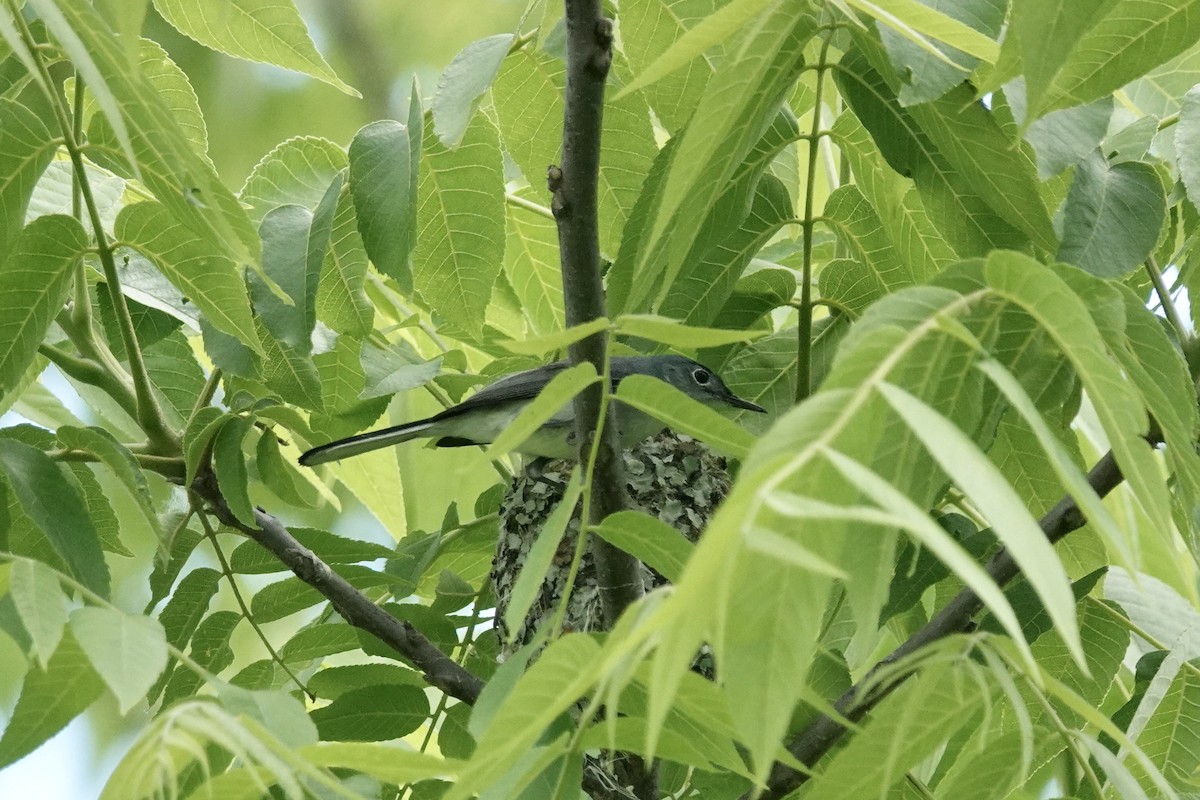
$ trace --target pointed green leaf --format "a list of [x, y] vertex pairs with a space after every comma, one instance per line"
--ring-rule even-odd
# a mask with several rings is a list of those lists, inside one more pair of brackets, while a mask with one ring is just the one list
[[952, 477], [986, 518], [995, 521], [994, 530], [1041, 599], [1074, 658], [1082, 663], [1083, 657], [1074, 606], [1074, 600], [1066, 574], [1052, 547], [1019, 496], [986, 457], [959, 428], [913, 395], [891, 384], [884, 383], [879, 389], [891, 406], [906, 422], [945, 472]]
[[514, 41], [513, 34], [496, 34], [473, 42], [460, 51], [442, 73], [431, 109], [435, 129], [442, 144], [449, 148], [455, 148], [461, 141], [479, 98], [490, 87]]
[[[361, 337], [369, 333], [372, 328], [374, 310], [364, 291], [364, 286], [368, 268], [368, 259], [357, 225], [352, 196], [344, 179], [334, 178], [340, 190], [336, 202], [328, 251], [325, 258], [318, 287], [317, 301], [317, 318], [335, 331]], [[334, 189], [332, 182], [326, 196]]]
[[[621, 6], [621, 31], [623, 48], [635, 75], [646, 70], [669, 50], [694, 27], [709, 19], [721, 6], [714, 0], [632, 0]], [[713, 72], [713, 58], [707, 54], [698, 56], [684, 67], [666, 73], [658, 80], [648, 85], [643, 92], [656, 114], [668, 130], [676, 133], [699, 106], [704, 89]]]
[[0, 439], [0, 468], [21, 508], [44, 533], [56, 552], [67, 565], [73, 577], [102, 597], [108, 597], [110, 581], [96, 529], [80, 496], [56, 463], [39, 450], [12, 439]]
[[105, 429], [94, 427], [83, 428], [71, 426], [60, 426], [56, 433], [60, 442], [67, 448], [82, 450], [95, 454], [125, 484], [152, 528], [158, 531], [159, 524], [147, 480], [132, 453]]
[[81, 225], [69, 216], [39, 217], [21, 232], [0, 266], [0, 395], [16, 387], [33, 360], [51, 322], [63, 305], [74, 273], [73, 268], [88, 242]]
[[187, 298], [204, 312], [205, 318], [219, 330], [237, 338], [258, 353], [262, 352], [254, 327], [244, 281], [236, 264], [200, 236], [175, 220], [166, 206], [152, 201], [126, 206], [118, 216], [115, 231], [118, 238], [153, 261], [158, 268]]
[[213, 443], [213, 465], [219, 487], [231, 511], [238, 520], [247, 525], [256, 527], [254, 508], [248, 496], [248, 475], [241, 443], [252, 427], [252, 421], [245, 417], [235, 417], [219, 428]]
[[1156, 246], [1166, 211], [1165, 192], [1156, 170], [1149, 164], [1129, 161], [1110, 165], [1098, 150], [1077, 165], [1064, 210], [1062, 243], [1057, 256], [1060, 260], [1077, 265], [1093, 275], [1104, 278], [1124, 278], [1139, 267]]
[[278, 341], [300, 354], [308, 355], [312, 348], [311, 334], [316, 322], [316, 293], [324, 247], [319, 248], [320, 258], [309, 259], [309, 235], [314, 226], [314, 218], [311, 212], [301, 206], [287, 205], [272, 210], [263, 217], [259, 230], [262, 241], [264, 271], [284, 292], [290, 302], [275, 295], [262, 281], [251, 275], [250, 282], [255, 309], [265, 326]]
[[634, 556], [672, 582], [677, 580], [694, 548], [693, 544], [676, 529], [656, 518], [634, 511], [621, 511], [607, 517], [591, 530], [609, 543]]
[[620, 381], [616, 396], [623, 403], [649, 414], [667, 425], [671, 430], [689, 435], [706, 443], [719, 452], [740, 459], [745, 457], [754, 442], [755, 437], [713, 408], [698, 401], [673, 386], [650, 376], [632, 375]]
[[[136, 160], [134, 171], [174, 220], [183, 223], [227, 259], [256, 266], [258, 261], [258, 238], [234, 195], [226, 189], [208, 162], [196, 150], [155, 86], [147, 79], [131, 70], [124, 50], [90, 4], [59, 0], [33, 0], [34, 7], [79, 70], [104, 114], [94, 116], [89, 134], [89, 152], [102, 162], [121, 163], [130, 155]], [[96, 129], [97, 121], [107, 121], [117, 140], [102, 129]]]
[[146, 695], [167, 664], [167, 651], [164, 631], [158, 620], [137, 615], [126, 614], [115, 609], [99, 607], [84, 607], [71, 613], [71, 628], [80, 646], [87, 655], [93, 667], [116, 697], [120, 713], [124, 714]]
[[371, 123], [357, 132], [349, 147], [349, 184], [354, 203], [358, 230], [367, 254], [380, 272], [393, 278], [404, 288], [412, 285], [410, 258], [417, 232], [418, 176], [421, 142], [421, 129], [390, 120]]
[[25, 213], [36, 183], [51, 161], [58, 146], [56, 139], [41, 117], [28, 108], [12, 100], [0, 99], [0, 177], [0, 220], [0, 253], [7, 253], [25, 220]]
[[413, 255], [413, 286], [442, 324], [472, 337], [481, 334], [485, 313], [503, 264], [504, 234], [503, 168], [497, 130], [485, 115], [474, 116], [458, 149], [446, 149], [430, 129], [423, 139], [424, 162], [420, 183], [416, 242]]
[[325, 706], [310, 712], [322, 739], [346, 741], [384, 741], [402, 737], [419, 728], [429, 715], [429, 703], [423, 690], [414, 686], [383, 684], [349, 691]]
[[90, 706], [103, 692], [104, 685], [77, 642], [68, 632], [63, 638], [45, 670], [32, 669], [27, 674], [15, 707], [0, 740], [0, 768], [11, 764], [39, 747]]
[[291, 0], [207, 0], [199, 4], [185, 0], [155, 0], [155, 7], [170, 24], [183, 34], [208, 47], [232, 56], [297, 71], [322, 81], [353, 97], [361, 97], [357, 91], [339, 79], [334, 71], [324, 60], [309, 37], [307, 26]]
[[253, 222], [258, 225], [266, 213], [277, 207], [292, 204], [314, 210], [336, 175], [347, 167], [348, 161], [345, 150], [329, 140], [313, 136], [298, 136], [286, 140], [277, 145], [256, 164], [244, 184], [239, 196], [242, 203], [251, 206], [247, 212]]
[[[1192, 47], [1200, 37], [1200, 15], [1196, 14], [1196, 0], [1160, 4], [1151, 0], [1117, 0], [1100, 7], [1106, 12], [1102, 18], [1094, 21], [1083, 35], [1077, 40], [1047, 91], [1042, 112], [1087, 103], [1110, 93], [1155, 67], [1168, 61]], [[1073, 3], [1065, 14], [1086, 13], [1087, 9], [1076, 9]]]
[[14, 561], [12, 566], [10, 591], [14, 605], [33, 644], [34, 650], [42, 669], [46, 669], [62, 638], [67, 619], [68, 599], [60, 586], [58, 577], [51, 568], [36, 560], [22, 558]]
[[750, 342], [764, 335], [763, 331], [732, 330], [691, 326], [683, 324], [676, 320], [661, 316], [649, 314], [626, 314], [617, 318], [614, 332], [619, 335], [641, 338], [682, 349], [690, 349], [715, 347], [742, 342]]
[[[673, 283], [693, 238], [730, 178], [757, 141], [767, 120], [774, 116], [785, 91], [790, 88], [801, 65], [803, 47], [817, 24], [803, 4], [781, 3], [772, 7], [748, 32], [735, 54], [731, 54], [710, 82], [695, 116], [681, 136], [662, 188], [656, 215], [651, 224], [633, 274], [640, 274], [652, 259], [662, 259], [659, 268], [663, 272], [660, 294], [665, 294]], [[635, 284], [627, 307], [637, 307], [651, 286]]]

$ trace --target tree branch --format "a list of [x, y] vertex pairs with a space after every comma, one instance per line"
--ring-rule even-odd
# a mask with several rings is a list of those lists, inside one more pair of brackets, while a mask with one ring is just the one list
[[[606, 316], [599, 246], [597, 201], [604, 86], [611, 61], [612, 23], [602, 15], [600, 0], [564, 0], [567, 37], [567, 71], [561, 168], [549, 168], [552, 209], [557, 225], [562, 268], [566, 322], [571, 327]], [[610, 389], [605, 381], [579, 393], [574, 402], [575, 424], [580, 464], [586, 464], [597, 433], [600, 439], [589, 481], [589, 522], [594, 524], [627, 506], [620, 443], [615, 426], [602, 424], [603, 393]], [[592, 544], [596, 556], [600, 592], [606, 620], [610, 626], [627, 606], [643, 593], [635, 559], [597, 537]], [[570, 346], [571, 363], [591, 362], [599, 375], [607, 375], [607, 333], [601, 332]]]
[[406, 621], [398, 620], [357, 590], [311, 551], [296, 540], [279, 520], [260, 509], [255, 510], [256, 527], [243, 524], [230, 511], [213, 478], [209, 475], [198, 478], [193, 487], [197, 494], [210, 504], [214, 513], [223, 523], [241, 531], [271, 552], [299, 578], [317, 590], [331, 602], [335, 610], [350, 624], [372, 634], [394, 649], [421, 670], [429, 684], [466, 703], [473, 705], [482, 690], [484, 682], [451, 659]]
[[[930, 621], [868, 672], [861, 681], [850, 688], [834, 704], [835, 711], [851, 724], [858, 721], [900, 685], [909, 675], [883, 685], [876, 685], [866, 697], [862, 690], [881, 669], [940, 639], [965, 630], [973, 618], [984, 606], [974, 591], [964, 589], [933, 617]], [[787, 748], [799, 762], [811, 767], [839, 741], [846, 731], [845, 724], [823, 714], [812, 722]], [[1049, 541], [1054, 544], [1087, 522], [1073, 497], [1066, 496], [1040, 520], [1040, 527]], [[1088, 484], [1103, 498], [1123, 481], [1123, 475], [1111, 451], [1088, 472]], [[761, 798], [772, 800], [786, 796], [807, 781], [808, 776], [777, 763], [768, 780], [768, 790]], [[1019, 574], [1019, 568], [1007, 549], [1001, 549], [986, 566], [987, 574], [1002, 587]], [[1162, 436], [1156, 433], [1149, 437], [1154, 442]]]

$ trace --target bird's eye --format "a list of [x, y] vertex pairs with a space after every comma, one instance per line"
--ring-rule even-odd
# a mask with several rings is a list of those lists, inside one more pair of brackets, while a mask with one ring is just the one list
[[706, 369], [695, 369], [692, 374], [693, 379], [698, 384], [703, 386], [708, 384], [711, 377], [711, 375]]

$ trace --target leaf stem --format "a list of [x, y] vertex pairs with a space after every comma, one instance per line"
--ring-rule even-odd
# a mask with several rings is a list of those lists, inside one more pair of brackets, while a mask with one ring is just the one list
[[[83, 155], [73, 124], [56, 94], [50, 91], [48, 99], [63, 135], [64, 143], [73, 165], [74, 175], [95, 236], [97, 249], [111, 296], [122, 340], [130, 367], [136, 401], [136, 418], [153, 445], [163, 453], [178, 452], [180, 445], [179, 434], [171, 429], [155, 396], [118, 275], [113, 251], [106, 234], [86, 171]], [[52, 86], [53, 82], [31, 32], [22, 15], [14, 14], [16, 25], [26, 46], [34, 53], [34, 60], [44, 85]]]
[[1150, 255], [1143, 264], [1150, 278], [1167, 319], [1175, 330], [1180, 342], [1186, 342], [1190, 337], [1190, 330], [1180, 314], [1157, 262], [1153, 255]]
[[808, 137], [808, 154], [805, 196], [805, 208], [802, 223], [803, 230], [801, 292], [798, 310], [796, 403], [804, 402], [812, 392], [812, 341], [813, 305], [811, 296], [813, 235], [816, 220], [815, 211], [815, 189], [817, 166], [820, 156], [822, 103], [827, 64], [827, 59], [831, 36], [827, 34], [822, 44], [816, 70], [815, 96], [811, 131]]
[[514, 207], [526, 210], [552, 220], [554, 219], [554, 215], [551, 209], [515, 194], [511, 193], [506, 193], [505, 199], [508, 204]]

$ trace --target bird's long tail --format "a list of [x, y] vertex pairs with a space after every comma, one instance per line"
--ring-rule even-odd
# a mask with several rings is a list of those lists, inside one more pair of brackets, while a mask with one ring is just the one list
[[432, 420], [426, 419], [361, 434], [333, 442], [311, 449], [300, 456], [299, 463], [304, 466], [313, 466], [361, 454], [424, 436], [427, 430], [435, 424]]

